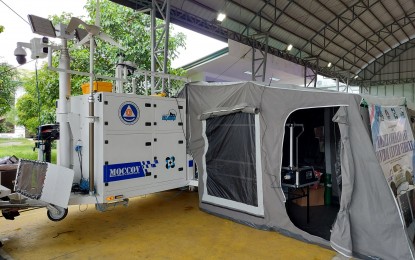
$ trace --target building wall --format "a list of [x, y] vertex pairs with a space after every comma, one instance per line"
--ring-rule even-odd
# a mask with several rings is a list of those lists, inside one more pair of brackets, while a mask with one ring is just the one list
[[[19, 126], [15, 125], [14, 128], [14, 133], [0, 133], [0, 138], [25, 138], [26, 136], [26, 130], [24, 126]], [[23, 87], [19, 87], [16, 89], [15, 96], [15, 106], [16, 106], [18, 99], [26, 93]], [[17, 115], [16, 118], [17, 120]]]

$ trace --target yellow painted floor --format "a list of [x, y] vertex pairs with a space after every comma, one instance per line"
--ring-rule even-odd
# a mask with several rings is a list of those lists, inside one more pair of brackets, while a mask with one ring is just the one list
[[14, 259], [173, 259], [324, 259], [332, 259], [336, 252], [314, 245], [305, 243], [282, 235], [276, 232], [259, 230], [202, 212], [198, 208], [198, 198], [196, 192], [175, 190], [131, 199], [128, 207], [118, 206], [103, 213], [95, 210], [94, 206], [71, 206], [67, 217], [62, 222], [52, 222], [47, 218], [46, 209], [38, 209], [24, 212], [13, 221], [0, 218], [0, 238], [4, 245], [2, 249]]

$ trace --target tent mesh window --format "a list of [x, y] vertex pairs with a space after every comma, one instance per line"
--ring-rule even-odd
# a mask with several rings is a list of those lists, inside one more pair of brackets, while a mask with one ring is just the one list
[[206, 155], [207, 185], [207, 191], [209, 195], [234, 201], [258, 207], [257, 190], [256, 161], [255, 132], [255, 115], [240, 112], [228, 115], [210, 118], [206, 120], [206, 136], [208, 140], [208, 149]]

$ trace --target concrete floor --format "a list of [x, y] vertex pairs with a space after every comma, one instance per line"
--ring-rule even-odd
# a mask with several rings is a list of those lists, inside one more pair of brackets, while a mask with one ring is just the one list
[[62, 222], [51, 222], [46, 215], [46, 209], [37, 209], [24, 212], [13, 221], [0, 218], [0, 238], [4, 245], [1, 250], [15, 259], [291, 259], [332, 259], [336, 252], [314, 245], [305, 243], [282, 235], [276, 232], [262, 231], [202, 212], [198, 208], [197, 192], [175, 190], [131, 199], [128, 207], [118, 206], [104, 213], [96, 211], [93, 205], [85, 206], [71, 206], [67, 217]]

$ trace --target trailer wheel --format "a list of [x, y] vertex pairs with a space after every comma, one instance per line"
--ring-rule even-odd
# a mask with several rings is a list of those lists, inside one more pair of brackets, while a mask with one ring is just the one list
[[47, 215], [50, 220], [55, 222], [63, 220], [67, 215], [68, 213], [68, 209], [63, 208], [59, 207], [54, 207], [54, 209], [48, 209], [47, 211]]

